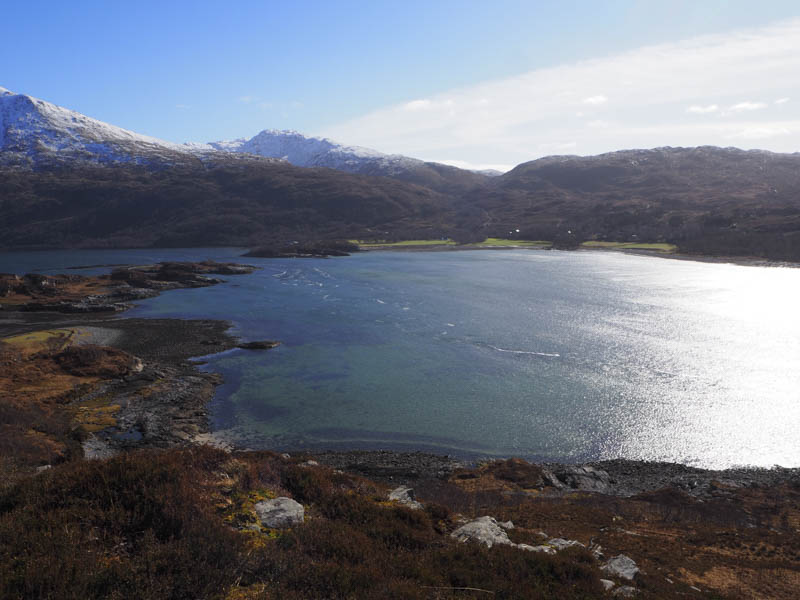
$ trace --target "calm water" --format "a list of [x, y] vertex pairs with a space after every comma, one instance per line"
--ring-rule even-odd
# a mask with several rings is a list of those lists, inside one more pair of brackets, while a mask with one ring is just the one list
[[[245, 339], [279, 339], [284, 345], [269, 352], [232, 351], [210, 358], [207, 368], [226, 376], [212, 407], [215, 428], [242, 446], [274, 448], [323, 447], [409, 448], [469, 455], [514, 455], [539, 459], [570, 460], [623, 457], [722, 467], [740, 464], [800, 466], [800, 269], [763, 268], [689, 262], [597, 252], [515, 251], [468, 251], [445, 253], [371, 253], [340, 259], [275, 260], [247, 259], [263, 269], [213, 288], [174, 291], [144, 302], [125, 316], [226, 318]], [[68, 265], [211, 258], [235, 260], [237, 249], [0, 254], [0, 270], [62, 269]]]

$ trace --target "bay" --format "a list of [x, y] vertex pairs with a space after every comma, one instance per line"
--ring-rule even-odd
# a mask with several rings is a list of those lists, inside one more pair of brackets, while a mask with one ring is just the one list
[[[239, 446], [255, 448], [384, 448], [432, 451], [467, 456], [518, 456], [540, 460], [577, 461], [623, 457], [722, 468], [737, 465], [800, 466], [800, 269], [693, 262], [606, 252], [510, 251], [373, 252], [335, 259], [240, 259], [262, 267], [252, 275], [233, 277], [218, 287], [173, 291], [142, 302], [124, 317], [218, 318], [232, 320], [235, 333], [248, 340], [278, 339], [283, 345], [266, 353], [236, 350], [207, 358], [205, 367], [226, 377], [212, 404], [213, 429]], [[237, 260], [238, 249], [184, 249], [0, 254], [0, 270], [62, 270], [65, 266], [203, 259]]]

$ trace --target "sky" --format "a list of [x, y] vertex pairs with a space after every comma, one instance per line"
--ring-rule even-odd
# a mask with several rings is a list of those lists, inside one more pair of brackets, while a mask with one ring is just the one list
[[139, 0], [135, 2], [31, 0], [2, 5], [4, 27], [0, 42], [0, 86], [59, 104], [109, 123], [174, 142], [248, 138], [265, 129], [291, 129], [355, 145], [468, 167], [508, 169], [516, 164], [549, 154], [593, 154], [620, 149], [708, 144], [800, 152], [800, 5], [794, 0], [673, 0], [449, 1], [314, 1], [274, 2], [247, 0]]

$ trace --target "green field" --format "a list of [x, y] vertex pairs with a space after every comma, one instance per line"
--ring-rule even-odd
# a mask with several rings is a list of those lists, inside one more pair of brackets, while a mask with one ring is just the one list
[[391, 242], [378, 240], [372, 240], [368, 241], [362, 240], [347, 240], [353, 243], [357, 244], [362, 248], [381, 248], [398, 247], [421, 246], [431, 246], [452, 245], [456, 245], [456, 242], [450, 239], [432, 239], [428, 240], [408, 240], [395, 242]]
[[650, 243], [628, 242], [587, 241], [581, 244], [581, 247], [588, 248], [628, 249], [635, 250], [647, 250], [668, 253], [672, 253], [677, 250], [677, 246], [672, 244], [664, 243]]
[[538, 240], [534, 241], [526, 240], [520, 240], [497, 238], [489, 238], [477, 244], [470, 244], [481, 247], [550, 247], [553, 242]]

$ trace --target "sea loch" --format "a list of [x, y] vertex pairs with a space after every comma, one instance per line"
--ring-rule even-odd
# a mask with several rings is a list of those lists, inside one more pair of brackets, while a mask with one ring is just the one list
[[[268, 352], [233, 351], [208, 358], [207, 368], [225, 376], [211, 409], [217, 434], [244, 448], [375, 448], [415, 449], [469, 456], [518, 456], [541, 460], [577, 461], [623, 457], [722, 468], [738, 465], [800, 466], [800, 318], [795, 310], [800, 293], [800, 270], [682, 261], [605, 252], [510, 251], [372, 252], [336, 259], [247, 259], [262, 269], [212, 288], [174, 291], [145, 301], [124, 316], [230, 319], [243, 339], [278, 339], [283, 345]], [[57, 265], [48, 253], [17, 253], [0, 256], [3, 270], [19, 270], [19, 264], [56, 271], [70, 264], [139, 263], [150, 260], [234, 260], [234, 249], [60, 252]]]

